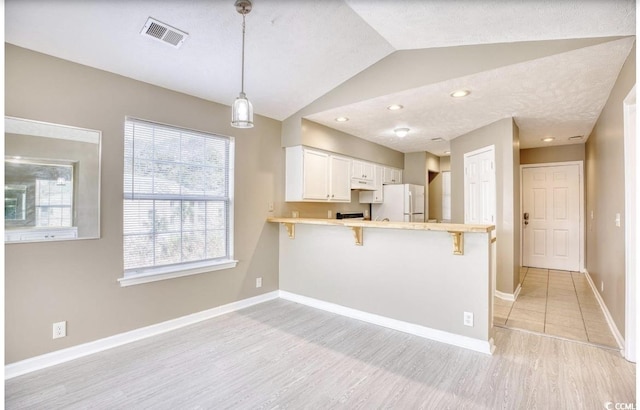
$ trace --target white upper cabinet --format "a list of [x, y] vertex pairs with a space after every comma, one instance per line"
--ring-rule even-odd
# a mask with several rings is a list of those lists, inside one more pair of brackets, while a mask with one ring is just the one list
[[325, 200], [329, 198], [329, 155], [322, 152], [307, 150], [303, 150], [303, 192], [302, 199], [315, 200]]
[[360, 191], [359, 196], [359, 203], [383, 203], [383, 185], [384, 173], [385, 167], [378, 165], [374, 165], [374, 190], [370, 191]]
[[389, 167], [385, 167], [384, 169], [384, 173], [383, 184], [398, 184], [402, 183], [402, 170], [394, 168]]
[[374, 182], [374, 173], [375, 165], [364, 161], [353, 159], [352, 162], [352, 169], [351, 188], [354, 189], [367, 190], [371, 190], [375, 189]]
[[350, 202], [351, 198], [350, 184], [351, 174], [351, 158], [339, 156], [316, 150], [297, 146], [286, 148], [286, 188], [285, 199], [289, 202]]
[[331, 195], [330, 200], [335, 201], [342, 201], [351, 202], [351, 197], [350, 181], [351, 179], [351, 159], [345, 157], [330, 155], [329, 158], [330, 179], [329, 190]]

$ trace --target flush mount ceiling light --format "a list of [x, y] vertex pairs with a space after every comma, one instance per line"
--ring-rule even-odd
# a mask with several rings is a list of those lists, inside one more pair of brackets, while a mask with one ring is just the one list
[[449, 152], [451, 151], [444, 151], [444, 155], [445, 153], [446, 155], [451, 153]]
[[555, 140], [555, 137], [547, 137], [542, 139], [541, 140], [541, 141], [546, 142], [550, 142]]
[[583, 136], [578, 135], [576, 136], [569, 137], [569, 140], [582, 140]]
[[349, 118], [347, 117], [339, 117], [335, 118], [335, 121], [338, 122], [345, 122], [349, 121]]
[[391, 111], [393, 111], [400, 110], [404, 108], [402, 105], [397, 104], [393, 104], [388, 106], [387, 105], [387, 109]]
[[244, 59], [245, 37], [245, 17], [252, 9], [252, 4], [250, 0], [236, 0], [235, 5], [237, 12], [241, 14], [243, 19], [242, 26], [242, 62], [241, 85], [241, 92], [234, 102], [232, 108], [232, 117], [231, 126], [238, 128], [251, 128], [254, 126], [253, 121], [253, 106], [244, 93]]
[[455, 98], [459, 98], [468, 96], [470, 93], [470, 91], [469, 90], [461, 89], [462, 90], [457, 90], [450, 93], [450, 96]]
[[404, 138], [409, 133], [410, 129], [408, 128], [396, 128], [395, 130], [394, 128], [394, 133], [400, 138]]
[[435, 137], [437, 138], [432, 138], [431, 141], [434, 142], [440, 142], [444, 141], [444, 139], [439, 137]]

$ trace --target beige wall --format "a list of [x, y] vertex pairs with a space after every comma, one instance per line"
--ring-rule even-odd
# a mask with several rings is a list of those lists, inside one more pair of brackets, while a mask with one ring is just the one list
[[510, 117], [493, 123], [452, 140], [451, 145], [452, 222], [457, 223], [464, 223], [464, 154], [491, 145], [495, 145], [496, 185], [497, 285], [497, 290], [507, 293], [513, 293], [519, 284], [520, 238], [519, 212], [520, 208], [519, 167], [519, 139], [517, 126]]
[[320, 149], [393, 167], [402, 169], [404, 161], [404, 154], [383, 146], [325, 126], [314, 122], [302, 119], [302, 143], [293, 145], [303, 145]]
[[572, 144], [568, 145], [546, 147], [525, 149], [520, 149], [520, 162], [522, 165], [529, 164], [548, 163], [574, 161], [585, 161], [585, 144]]
[[[278, 225], [265, 223], [268, 201], [276, 201], [276, 213], [282, 209], [283, 189], [283, 151], [281, 147], [281, 123], [256, 115], [254, 128], [247, 131], [229, 127], [231, 108], [6, 44], [5, 51], [5, 107], [7, 115], [98, 130], [102, 131], [101, 238], [93, 240], [5, 245], [5, 361], [9, 363], [171, 319], [278, 289]], [[235, 137], [235, 256], [239, 261], [237, 268], [122, 288], [116, 280], [123, 276], [122, 236], [123, 146], [124, 119], [126, 115]], [[68, 337], [51, 340], [52, 323], [68, 320]], [[263, 277], [263, 288], [255, 289], [255, 277]]]
[[[625, 251], [624, 182], [625, 178], [624, 159], [624, 141], [623, 100], [636, 83], [635, 45], [623, 67], [607, 102], [586, 144], [585, 163], [587, 231], [586, 240], [586, 267], [613, 318], [618, 329], [624, 336], [625, 312]], [[620, 214], [622, 222], [621, 227], [615, 227], [616, 212]], [[600, 292], [601, 283], [604, 283], [604, 291]]]
[[427, 161], [426, 152], [415, 152], [413, 153], [406, 153], [404, 156], [404, 162], [403, 183], [426, 186], [426, 159]]

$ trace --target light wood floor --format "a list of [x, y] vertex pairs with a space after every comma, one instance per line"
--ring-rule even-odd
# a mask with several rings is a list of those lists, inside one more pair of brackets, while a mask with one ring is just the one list
[[523, 267], [521, 271], [521, 278], [522, 288], [519, 296], [515, 303], [502, 300], [498, 298], [494, 298], [494, 325], [528, 330], [565, 338], [619, 349], [617, 344], [593, 291], [583, 273]]
[[602, 409], [605, 402], [635, 402], [635, 367], [614, 351], [525, 332], [495, 328], [496, 353], [491, 356], [443, 344], [321, 311], [284, 300], [275, 300], [185, 328], [9, 380], [5, 382], [6, 409], [264, 409], [279, 408], [302, 409], [363, 409], [384, 408], [407, 409]]

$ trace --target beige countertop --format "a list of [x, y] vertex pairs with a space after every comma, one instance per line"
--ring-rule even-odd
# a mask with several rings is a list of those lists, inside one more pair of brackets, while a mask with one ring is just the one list
[[293, 224], [305, 224], [335, 226], [342, 226], [354, 228], [374, 228], [393, 229], [416, 230], [456, 232], [461, 232], [488, 233], [495, 229], [495, 225], [465, 224], [437, 223], [403, 222], [373, 221], [367, 220], [339, 219], [300, 218], [278, 217], [269, 217], [266, 222]]

